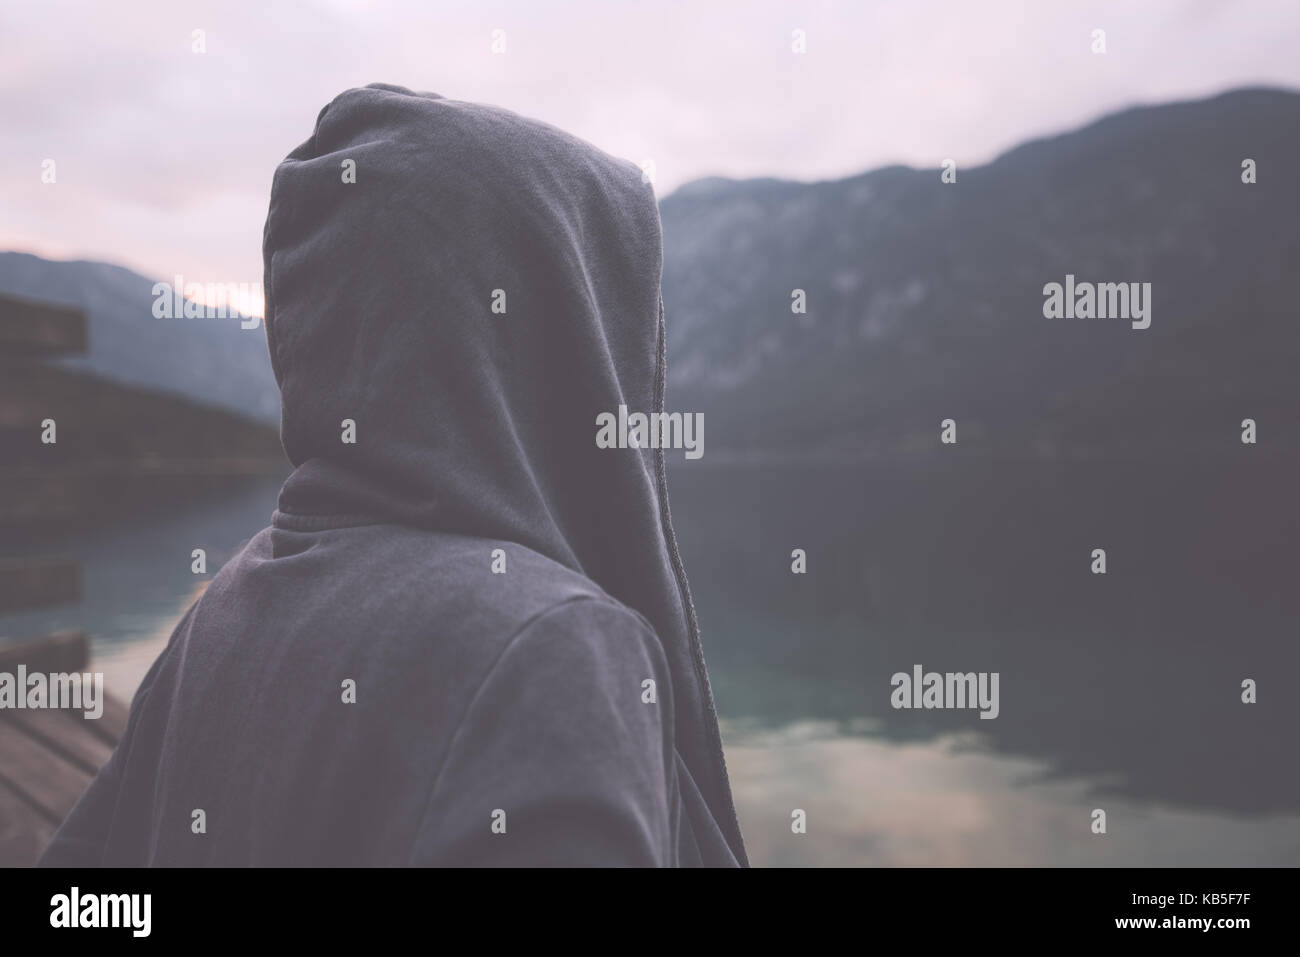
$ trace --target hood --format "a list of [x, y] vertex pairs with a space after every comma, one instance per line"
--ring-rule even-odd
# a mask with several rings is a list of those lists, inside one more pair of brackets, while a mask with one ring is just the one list
[[[277, 515], [320, 528], [358, 522], [390, 522], [521, 544], [584, 575], [653, 624], [672, 671], [677, 748], [739, 861], [745, 862], [692, 605], [669, 518], [663, 449], [597, 448], [598, 415], [663, 411], [665, 371], [660, 228], [655, 196], [638, 168], [548, 125], [499, 109], [381, 84], [344, 91], [320, 112], [312, 135], [275, 172], [264, 243], [267, 338], [282, 399], [281, 439], [295, 469], [281, 491]], [[343, 420], [355, 422], [355, 442], [343, 442]]]

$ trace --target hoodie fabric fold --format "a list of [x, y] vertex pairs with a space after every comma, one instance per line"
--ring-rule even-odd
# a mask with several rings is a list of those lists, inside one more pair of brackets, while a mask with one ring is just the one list
[[126, 737], [45, 853], [45, 864], [746, 864], [690, 594], [672, 530], [662, 448], [598, 449], [597, 417], [623, 406], [646, 413], [664, 411], [665, 349], [659, 220], [655, 197], [641, 170], [551, 126], [506, 111], [378, 84], [344, 92], [320, 112], [313, 134], [276, 169], [264, 239], [267, 341], [282, 396], [281, 440], [293, 466], [270, 525], [225, 566], [185, 617], [136, 695]]

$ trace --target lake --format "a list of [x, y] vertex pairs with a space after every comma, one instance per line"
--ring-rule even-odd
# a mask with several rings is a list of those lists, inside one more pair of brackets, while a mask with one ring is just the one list
[[[1300, 865], [1300, 779], [1295, 748], [1300, 590], [1296, 588], [1294, 471], [1230, 461], [1189, 466], [1028, 461], [1010, 466], [952, 454], [930, 465], [720, 466], [690, 463], [669, 470], [674, 522], [693, 589], [742, 826], [755, 865]], [[4, 555], [69, 556], [83, 565], [83, 599], [66, 607], [0, 617], [0, 636], [19, 639], [66, 627], [92, 634], [94, 665], [115, 695], [128, 697], [207, 578], [190, 574], [190, 549], [206, 547], [211, 573], [270, 519], [279, 479], [244, 479], [194, 497], [165, 496], [108, 527], [4, 543]], [[974, 709], [897, 709], [891, 705], [891, 675], [924, 670], [999, 674], [999, 716], [987, 721]], [[791, 573], [791, 551], [806, 552], [807, 573]], [[1257, 681], [1257, 704], [1240, 700], [1245, 679]], [[1093, 549], [1106, 550], [1106, 574], [1093, 574]], [[1092, 833], [1095, 809], [1105, 810], [1106, 834]], [[806, 814], [806, 834], [790, 828], [796, 808]]]

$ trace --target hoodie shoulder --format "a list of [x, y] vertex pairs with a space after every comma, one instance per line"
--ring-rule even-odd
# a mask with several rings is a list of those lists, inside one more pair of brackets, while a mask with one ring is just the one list
[[434, 779], [413, 841], [410, 863], [424, 865], [672, 866], [678, 863], [679, 800], [676, 786], [672, 689], [666, 657], [660, 643], [642, 619], [610, 599], [582, 597], [566, 601], [534, 617], [513, 635], [470, 697]]
[[229, 581], [213, 581], [211, 599], [230, 588], [245, 589], [257, 578], [277, 582], [277, 591], [292, 590], [309, 606], [338, 608], [338, 615], [366, 617], [385, 634], [370, 633], [368, 641], [438, 639], [452, 644], [477, 646], [479, 654], [491, 654], [528, 622], [564, 604], [584, 600], [609, 607], [654, 635], [654, 630], [640, 613], [613, 598], [588, 577], [519, 543], [450, 534], [390, 524], [374, 524], [303, 531], [277, 526], [252, 541], [239, 560], [230, 563]]

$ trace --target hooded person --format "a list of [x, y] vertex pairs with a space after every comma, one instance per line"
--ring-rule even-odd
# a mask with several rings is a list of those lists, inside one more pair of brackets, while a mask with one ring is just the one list
[[276, 169], [264, 237], [266, 336], [282, 399], [281, 441], [293, 466], [269, 525], [224, 566], [183, 618], [136, 693], [124, 738], [41, 857], [43, 865], [746, 865], [691, 599], [670, 522], [663, 447], [599, 448], [597, 419], [620, 408], [662, 413], [666, 370], [657, 202], [640, 169], [555, 128], [510, 112], [383, 84], [345, 91], [320, 112], [313, 134]]

